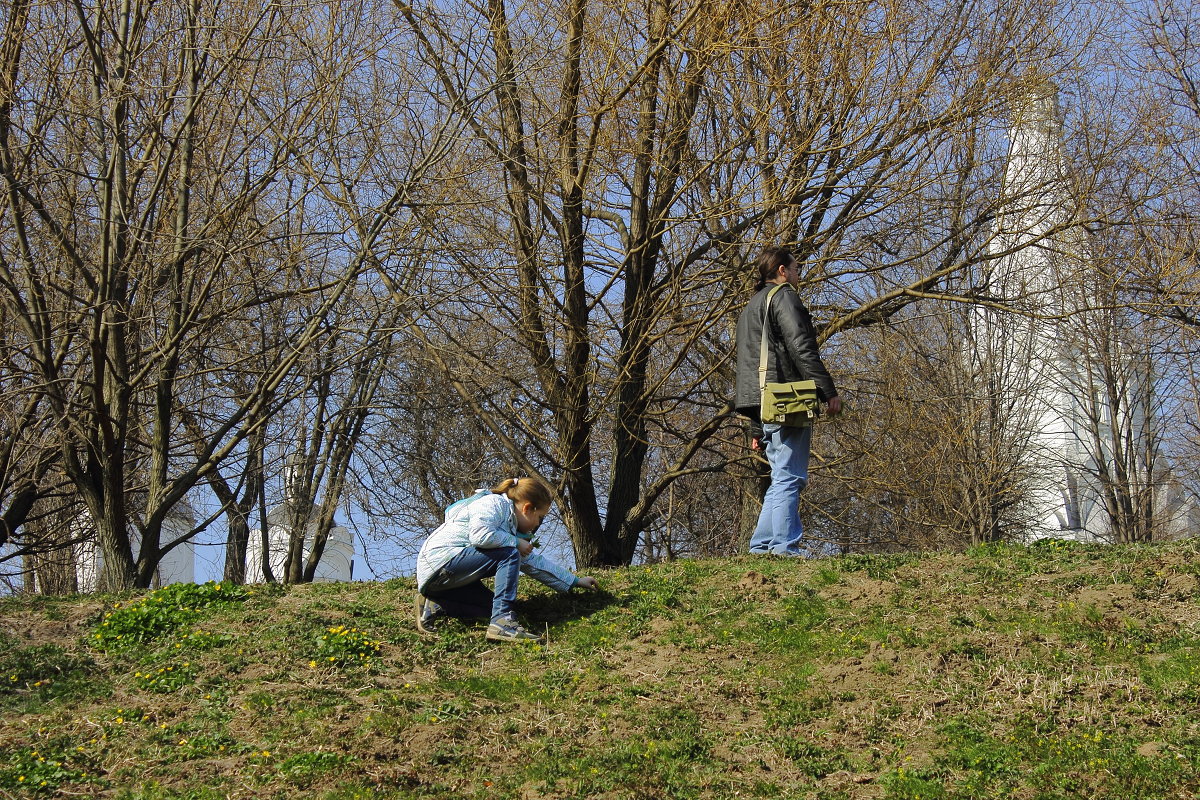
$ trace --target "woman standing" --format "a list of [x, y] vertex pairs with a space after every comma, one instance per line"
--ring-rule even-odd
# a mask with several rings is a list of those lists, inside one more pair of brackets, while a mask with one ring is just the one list
[[[821, 359], [811, 316], [798, 295], [799, 267], [789, 250], [773, 246], [765, 250], [756, 262], [757, 278], [756, 291], [739, 318], [736, 331], [736, 410], [750, 419], [752, 448], [764, 451], [771, 468], [771, 480], [749, 548], [751, 553], [800, 556], [803, 530], [798, 511], [799, 495], [807, 484], [812, 425], [797, 427], [761, 422], [759, 367], [761, 342], [765, 329], [767, 345], [767, 382], [780, 383], [808, 380], [816, 382], [818, 399], [827, 404], [826, 413], [832, 417], [840, 413], [843, 407], [832, 379]], [[774, 294], [768, 307], [767, 298], [771, 289], [782, 284], [783, 288]]]

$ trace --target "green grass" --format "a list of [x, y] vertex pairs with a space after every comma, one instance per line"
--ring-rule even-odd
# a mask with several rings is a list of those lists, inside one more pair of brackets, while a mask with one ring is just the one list
[[443, 798], [813, 798], [817, 800], [1192, 798], [1200, 794], [1200, 598], [1195, 545], [1108, 547], [1048, 544], [1028, 548], [990, 545], [959, 554], [856, 555], [814, 562], [747, 558], [683, 562], [602, 572], [603, 593], [559, 597], [536, 585], [524, 586], [518, 610], [531, 627], [550, 633], [546, 647], [487, 643], [480, 625], [454, 623], [437, 638], [419, 636], [410, 621], [412, 580], [277, 588], [205, 584], [121, 597], [19, 598], [0, 601], [0, 700], [0, 797], [88, 796], [140, 800]]

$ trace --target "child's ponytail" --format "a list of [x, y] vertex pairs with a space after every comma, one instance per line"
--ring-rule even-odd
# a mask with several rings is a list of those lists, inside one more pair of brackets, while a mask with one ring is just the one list
[[530, 503], [537, 509], [547, 509], [552, 505], [553, 497], [548, 487], [539, 479], [531, 477], [506, 478], [490, 488], [492, 493], [505, 495], [515, 502]]

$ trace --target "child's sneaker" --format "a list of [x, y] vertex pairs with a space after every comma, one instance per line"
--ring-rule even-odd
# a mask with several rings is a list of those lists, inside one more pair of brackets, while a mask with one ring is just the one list
[[438, 622], [446, 616], [440, 605], [418, 592], [415, 597], [415, 604], [416, 626], [421, 633], [428, 634], [436, 634]]
[[544, 638], [535, 634], [522, 627], [513, 617], [505, 617], [494, 620], [490, 623], [487, 630], [486, 639], [494, 641], [528, 641], [541, 644]]

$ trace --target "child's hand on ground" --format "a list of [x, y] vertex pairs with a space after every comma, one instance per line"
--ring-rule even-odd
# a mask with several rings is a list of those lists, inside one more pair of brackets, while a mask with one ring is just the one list
[[577, 586], [591, 590], [595, 590], [599, 588], [598, 582], [594, 577], [588, 576], [577, 576]]

